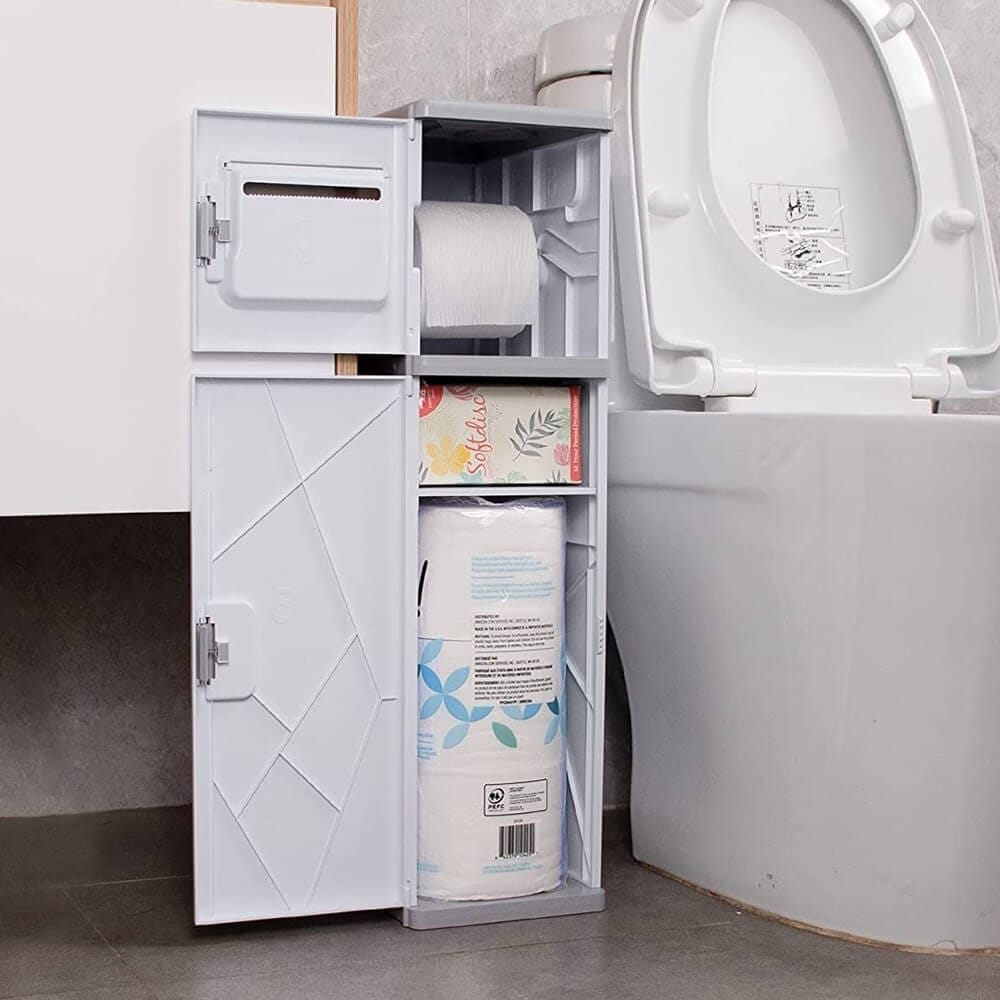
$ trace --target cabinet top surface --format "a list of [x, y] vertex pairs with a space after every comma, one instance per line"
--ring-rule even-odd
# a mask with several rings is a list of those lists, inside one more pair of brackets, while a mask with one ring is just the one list
[[605, 113], [528, 105], [419, 99], [406, 105], [383, 113], [383, 117], [424, 119], [533, 126], [570, 129], [578, 131], [610, 132], [612, 128], [611, 116]]

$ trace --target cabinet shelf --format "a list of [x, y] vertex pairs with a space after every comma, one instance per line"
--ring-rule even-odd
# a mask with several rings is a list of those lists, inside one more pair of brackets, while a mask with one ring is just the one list
[[423, 377], [456, 378], [460, 377], [477, 379], [496, 378], [526, 379], [537, 378], [568, 380], [602, 379], [610, 376], [610, 365], [607, 359], [574, 357], [562, 358], [466, 355], [423, 355], [412, 359], [412, 374]]
[[584, 485], [560, 484], [533, 485], [527, 484], [479, 487], [473, 484], [454, 486], [420, 486], [419, 494], [421, 498], [448, 497], [468, 498], [473, 497], [583, 496], [596, 496], [596, 488]]
[[478, 925], [528, 919], [542, 918], [602, 911], [605, 906], [605, 889], [586, 886], [570, 877], [564, 886], [544, 893], [512, 899], [447, 902], [419, 899], [416, 906], [402, 910], [402, 921], [405, 926], [419, 930], [437, 929], [457, 926]]

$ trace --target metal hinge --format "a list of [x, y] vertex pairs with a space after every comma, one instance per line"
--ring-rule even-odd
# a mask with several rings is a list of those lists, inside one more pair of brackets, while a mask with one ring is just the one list
[[218, 666], [229, 664], [229, 642], [217, 642], [215, 623], [206, 617], [198, 620], [196, 624], [196, 677], [198, 686], [208, 686], [215, 679]]
[[198, 200], [197, 207], [196, 230], [196, 258], [199, 266], [206, 266], [216, 258], [218, 243], [231, 243], [231, 220], [217, 218], [217, 205], [210, 197]]

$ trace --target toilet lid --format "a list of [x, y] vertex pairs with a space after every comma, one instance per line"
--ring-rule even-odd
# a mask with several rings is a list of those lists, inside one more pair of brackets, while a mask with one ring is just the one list
[[916, 4], [890, 5], [883, 0], [636, 0], [621, 26], [614, 68], [614, 198], [625, 331], [632, 377], [655, 392], [727, 397], [816, 398], [864, 400], [863, 407], [893, 409], [897, 402], [992, 395], [1000, 391], [996, 354], [1000, 332], [996, 269], [979, 172], [958, 90], [939, 41]]

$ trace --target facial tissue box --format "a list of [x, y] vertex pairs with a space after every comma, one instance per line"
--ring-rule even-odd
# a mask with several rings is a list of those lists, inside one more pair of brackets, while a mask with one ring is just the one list
[[422, 381], [420, 399], [420, 484], [424, 486], [441, 485], [505, 485], [578, 484], [582, 483], [580, 386], [468, 385], [444, 384]]

